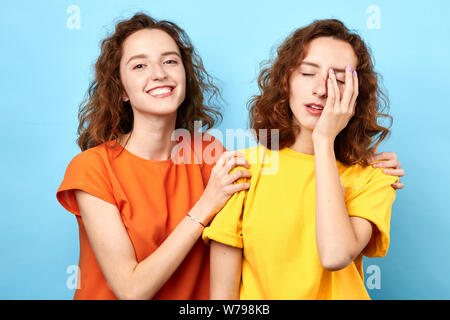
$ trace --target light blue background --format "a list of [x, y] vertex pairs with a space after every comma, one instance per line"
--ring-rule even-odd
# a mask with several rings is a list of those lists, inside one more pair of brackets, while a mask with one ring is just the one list
[[[373, 50], [377, 69], [384, 77], [384, 85], [389, 94], [394, 122], [391, 139], [380, 149], [397, 152], [405, 172], [405, 189], [398, 192], [392, 215], [390, 249], [386, 258], [365, 259], [365, 271], [369, 265], [378, 265], [381, 271], [381, 289], [368, 290], [373, 299], [450, 299], [450, 205], [449, 182], [450, 54], [450, 1], [440, 1], [249, 1], [174, 0], [168, 1], [91, 1], [83, 0], [13, 1], [2, 1], [0, 16], [0, 59], [1, 121], [0, 194], [1, 198], [0, 221], [0, 299], [72, 299], [75, 290], [67, 288], [67, 268], [78, 263], [78, 229], [74, 216], [63, 209], [56, 200], [55, 194], [69, 162], [79, 151], [75, 143], [78, 107], [93, 76], [92, 66], [99, 53], [99, 42], [114, 28], [114, 21], [129, 17], [137, 11], [144, 10], [155, 18], [172, 20], [186, 30], [203, 59], [208, 71], [218, 79], [227, 103], [221, 128], [248, 128], [246, 102], [256, 91], [256, 81], [260, 62], [270, 57], [272, 50], [295, 28], [308, 24], [317, 18], [340, 18], [349, 28], [357, 29]], [[77, 5], [81, 11], [81, 29], [68, 29], [66, 23], [71, 14], [66, 11], [70, 5]], [[371, 4], [380, 7], [381, 29], [369, 29], [366, 24], [371, 15], [365, 11]]]

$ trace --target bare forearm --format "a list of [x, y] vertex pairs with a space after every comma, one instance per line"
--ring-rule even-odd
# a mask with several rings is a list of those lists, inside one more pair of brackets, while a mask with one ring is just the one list
[[[128, 291], [131, 299], [151, 299], [161, 288], [172, 275], [186, 257], [199, 238], [202, 233], [203, 229], [202, 225], [186, 216], [160, 246], [157, 250], [153, 252], [150, 256], [136, 265], [129, 278]], [[195, 206], [190, 213], [193, 217], [200, 217], [203, 215], [202, 208]]]
[[211, 261], [210, 266], [211, 273], [210, 274], [210, 300], [235, 300], [239, 299], [239, 295], [241, 274], [242, 253], [242, 249], [231, 247], [211, 240], [211, 246], [210, 257]]
[[315, 141], [314, 145], [315, 155], [316, 197], [316, 233], [319, 256], [323, 265], [328, 269], [337, 269], [351, 262], [351, 258], [352, 247], [356, 242], [356, 238], [350, 218], [348, 215], [344, 199], [344, 193], [336, 163], [334, 151], [333, 143], [326, 141]]

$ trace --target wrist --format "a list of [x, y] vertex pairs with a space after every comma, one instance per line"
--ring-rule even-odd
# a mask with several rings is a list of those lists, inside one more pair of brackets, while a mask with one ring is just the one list
[[213, 209], [208, 205], [208, 201], [206, 201], [202, 198], [199, 198], [201, 199], [197, 202], [189, 213], [192, 216], [199, 220], [202, 224], [206, 226], [209, 222], [210, 221], [212, 216], [213, 216]]
[[196, 218], [195, 216], [191, 215], [191, 213], [187, 213], [186, 216], [190, 218], [189, 219], [193, 220], [194, 221], [200, 225], [204, 228], [206, 227], [206, 224], [201, 221], [201, 220]]
[[313, 143], [313, 145], [315, 149], [318, 148], [328, 148], [332, 147], [334, 150], [334, 145], [335, 139], [333, 138], [328, 137], [319, 135], [314, 135], [314, 133], [312, 137]]

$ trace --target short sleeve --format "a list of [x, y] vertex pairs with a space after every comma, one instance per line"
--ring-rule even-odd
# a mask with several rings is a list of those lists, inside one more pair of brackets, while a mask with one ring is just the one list
[[392, 205], [396, 196], [396, 191], [392, 188], [391, 184], [397, 181], [398, 177], [391, 176], [384, 174], [381, 169], [375, 169], [367, 182], [359, 186], [355, 186], [346, 199], [347, 210], [349, 215], [363, 218], [371, 222], [375, 227], [373, 230], [372, 236], [362, 254], [368, 257], [384, 257], [388, 251], [390, 236], [390, 222]]
[[[202, 238], [206, 244], [209, 244], [209, 240], [213, 240], [232, 247], [243, 248], [242, 233], [242, 217], [247, 191], [245, 190], [234, 193], [219, 213], [215, 217], [211, 223], [203, 232]], [[245, 178], [237, 180], [236, 184], [245, 182]], [[242, 168], [243, 167], [237, 167], [229, 173], [231, 173]]]
[[114, 205], [117, 205], [113, 196], [112, 187], [103, 157], [99, 154], [91, 150], [87, 150], [74, 157], [67, 167], [63, 181], [58, 189], [56, 196], [61, 205], [70, 212], [77, 215], [81, 215], [77, 202], [74, 195], [74, 190], [82, 190], [96, 197]]

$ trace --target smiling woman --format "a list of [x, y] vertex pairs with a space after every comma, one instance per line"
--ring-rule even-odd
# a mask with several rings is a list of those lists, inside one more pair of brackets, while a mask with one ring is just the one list
[[[120, 64], [120, 75], [124, 88], [124, 101], [127, 102], [133, 99], [134, 117], [134, 121], [140, 121], [138, 118], [145, 115], [171, 115], [176, 116], [176, 109], [181, 105], [185, 98], [186, 78], [185, 71], [180, 52], [176, 43], [166, 32], [158, 29], [144, 29], [136, 32], [131, 35], [125, 40], [123, 54]], [[147, 39], [152, 39], [152, 41], [144, 41]], [[154, 81], [148, 81], [149, 78]]]
[[[196, 53], [186, 33], [175, 24], [169, 21], [157, 21], [143, 14], [137, 14], [131, 19], [117, 24], [115, 34], [103, 40], [101, 47], [101, 53], [95, 65], [95, 79], [91, 84], [88, 91], [88, 99], [83, 102], [79, 115], [80, 121], [78, 131], [78, 145], [83, 150], [120, 137], [130, 132], [133, 127], [133, 111], [124, 86], [130, 86], [131, 90], [148, 74], [149, 70], [159, 72], [163, 70], [167, 71], [173, 59], [165, 61], [159, 60], [169, 55], [177, 60], [176, 70], [184, 69], [185, 78], [190, 80], [180, 85], [178, 89], [180, 98], [185, 93], [184, 99], [177, 109], [176, 128], [194, 129], [194, 121], [199, 120], [209, 129], [222, 117], [215, 106], [220, 96], [220, 92], [205, 69], [201, 59]], [[144, 72], [141, 80], [137, 80], [141, 68]], [[158, 52], [149, 52], [151, 45]], [[125, 84], [123, 77], [128, 80]], [[166, 45], [165, 49], [159, 45]], [[128, 82], [135, 78], [134, 82]], [[140, 59], [139, 64], [135, 61]]]
[[[118, 24], [113, 35], [102, 42], [101, 53], [96, 64], [95, 79], [90, 86], [88, 99], [81, 105], [78, 143], [82, 151], [69, 164], [63, 181], [57, 192], [57, 199], [65, 208], [76, 215], [80, 237], [80, 278], [74, 299], [207, 299], [209, 295], [209, 257], [207, 248], [199, 239], [203, 229], [234, 192], [249, 188], [247, 183], [233, 184], [239, 178], [250, 174], [244, 170], [229, 176], [229, 171], [237, 165], [249, 166], [238, 152], [215, 153], [216, 165], [196, 160], [194, 151], [215, 145], [214, 150], [223, 151], [223, 146], [214, 138], [202, 139], [199, 147], [194, 139], [171, 140], [174, 129], [187, 129], [192, 135], [195, 121], [200, 121], [210, 129], [220, 115], [215, 107], [205, 105], [204, 94], [213, 97], [219, 94], [184, 31], [172, 22], [155, 20], [145, 14], [138, 14]], [[171, 150], [178, 144], [184, 145], [182, 150], [194, 150], [191, 157], [182, 157], [183, 161], [172, 161]]]

